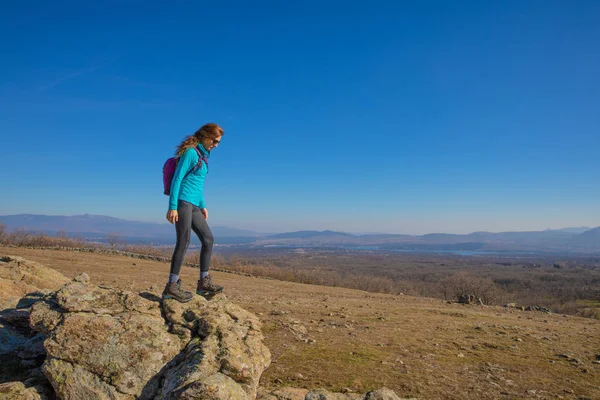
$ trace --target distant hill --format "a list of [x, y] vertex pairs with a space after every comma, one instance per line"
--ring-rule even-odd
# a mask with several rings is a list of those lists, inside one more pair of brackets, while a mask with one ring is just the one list
[[586, 231], [576, 236], [571, 241], [578, 244], [585, 245], [600, 246], [600, 226]]
[[323, 231], [300, 231], [277, 234], [268, 236], [269, 239], [296, 239], [319, 238], [329, 238], [334, 236], [349, 237], [355, 237], [355, 235], [350, 234], [346, 233], [327, 230]]
[[583, 227], [571, 227], [556, 229], [549, 229], [552, 231], [559, 231], [569, 233], [577, 234], [585, 232], [593, 228], [589, 227], [581, 226]]
[[[575, 227], [551, 230], [522, 232], [488, 232], [482, 231], [464, 234], [433, 233], [422, 235], [382, 234], [367, 234], [359, 235], [329, 230], [320, 231], [309, 230], [266, 235], [247, 230], [217, 226], [211, 227], [217, 244], [249, 246], [268, 246], [272, 245], [357, 248], [388, 250], [416, 250], [443, 251], [452, 250], [513, 251], [574, 252], [600, 253], [600, 227], [579, 232], [585, 227]], [[126, 241], [132, 243], [154, 243], [167, 244], [174, 241], [174, 227], [166, 222], [160, 223], [133, 221], [102, 215], [49, 216], [45, 215], [20, 214], [17, 215], [0, 216], [0, 222], [5, 224], [9, 230], [22, 229], [39, 232], [52, 233], [63, 231], [73, 236], [81, 236], [90, 240], [103, 241], [109, 233], [117, 233]]]
[[[123, 237], [152, 238], [169, 238], [174, 237], [174, 227], [167, 222], [163, 223], [132, 221], [108, 216], [87, 214], [71, 216], [56, 216], [25, 214], [0, 216], [0, 222], [4, 223], [9, 230], [22, 229], [39, 232], [52, 233], [63, 231], [69, 234], [96, 235], [103, 235], [111, 233], [117, 233]], [[216, 226], [211, 228], [215, 237], [259, 237], [258, 233], [251, 231], [233, 228]]]

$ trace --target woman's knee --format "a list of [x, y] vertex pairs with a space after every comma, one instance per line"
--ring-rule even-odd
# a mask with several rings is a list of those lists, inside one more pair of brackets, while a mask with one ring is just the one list
[[211, 232], [210, 234], [207, 234], [203, 235], [202, 240], [202, 245], [206, 247], [213, 247], [214, 243], [214, 237]]
[[176, 247], [180, 248], [184, 248], [186, 250], [190, 243], [190, 230], [183, 230], [185, 231], [181, 232], [177, 235]]

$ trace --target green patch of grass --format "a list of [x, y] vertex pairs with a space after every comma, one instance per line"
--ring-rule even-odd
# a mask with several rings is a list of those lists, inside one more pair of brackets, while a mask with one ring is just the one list
[[262, 333], [266, 336], [274, 333], [280, 330], [281, 328], [276, 322], [272, 321], [262, 322], [262, 327], [261, 329]]
[[[375, 371], [380, 369], [382, 361], [388, 357], [384, 350], [364, 344], [350, 344], [342, 346], [332, 346], [327, 343], [319, 343], [312, 345], [303, 345], [288, 347], [283, 356], [285, 360], [285, 370], [290, 374], [294, 371], [314, 378], [308, 380], [300, 381], [303, 387], [322, 387], [329, 390], [338, 391], [345, 387], [353, 387], [358, 389], [379, 387], [385, 384], [386, 380], [393, 381], [390, 377], [383, 373], [373, 375], [365, 374], [365, 371]], [[292, 382], [293, 376], [288, 379], [281, 372], [271, 369], [266, 371], [263, 379], [273, 382], [276, 377], [279, 381], [275, 386], [282, 387], [288, 385], [297, 386], [298, 382]], [[326, 376], [326, 382], [318, 380]]]

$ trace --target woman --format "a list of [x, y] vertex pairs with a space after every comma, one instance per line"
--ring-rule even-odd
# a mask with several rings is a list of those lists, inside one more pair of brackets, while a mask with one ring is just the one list
[[200, 278], [197, 285], [196, 293], [202, 295], [213, 294], [222, 291], [224, 287], [213, 284], [209, 272], [214, 238], [207, 223], [208, 213], [203, 197], [203, 191], [204, 181], [208, 172], [208, 160], [211, 151], [219, 145], [223, 132], [221, 127], [213, 123], [208, 123], [181, 142], [176, 151], [178, 162], [172, 181], [170, 189], [169, 208], [166, 217], [168, 221], [176, 226], [177, 240], [172, 259], [169, 280], [163, 293], [163, 298], [168, 299], [172, 298], [184, 303], [192, 299], [192, 294], [183, 290], [179, 274], [190, 241], [191, 229], [195, 232], [202, 244], [200, 255]]

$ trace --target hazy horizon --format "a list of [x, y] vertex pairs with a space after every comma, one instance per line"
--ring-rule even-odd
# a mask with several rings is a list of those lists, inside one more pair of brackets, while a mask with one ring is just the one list
[[[342, 229], [337, 229], [330, 227], [320, 228], [304, 227], [300, 229], [270, 230], [266, 230], [254, 229], [250, 227], [246, 227], [239, 225], [216, 223], [211, 222], [211, 226], [216, 227], [221, 227], [252, 231], [263, 234], [274, 234], [299, 231], [321, 231], [328, 230], [359, 235], [378, 234], [395, 234], [418, 235], [437, 233], [448, 234], [468, 234], [476, 232], [488, 232], [492, 233], [509, 232], [524, 232], [533, 231], [556, 230], [571, 228], [586, 228], [593, 229], [600, 226], [600, 223], [596, 224], [589, 224], [577, 225], [569, 224], [562, 226], [537, 229], [529, 229], [521, 230], [515, 229], [493, 230], [482, 229], [469, 231], [450, 231], [434, 230], [423, 232], [405, 232], [383, 231], [353, 231]], [[58, 214], [39, 214], [28, 212], [12, 214], [3, 214], [0, 209], [0, 217], [19, 215], [36, 215], [58, 217], [71, 217], [88, 215], [100, 217], [112, 217], [134, 222], [143, 222], [156, 223], [168, 225], [168, 222], [159, 220], [153, 220], [133, 219], [109, 215], [87, 213], [70, 215]]]
[[71, 215], [87, 213], [158, 222], [164, 220], [168, 202], [162, 191], [162, 166], [180, 140], [207, 122], [218, 122], [226, 131], [219, 147], [211, 155], [205, 193], [211, 224], [265, 232], [308, 230], [368, 231], [411, 234], [525, 231], [600, 225], [600, 134], [600, 51], [600, 1], [491, 2], [329, 2], [170, 4], [151, 1], [139, 4], [109, 0], [105, 2], [7, 3], [0, 17], [0, 33], [13, 39], [0, 42], [5, 61], [0, 66], [0, 124], [3, 168], [0, 177], [2, 214], [30, 213]]

